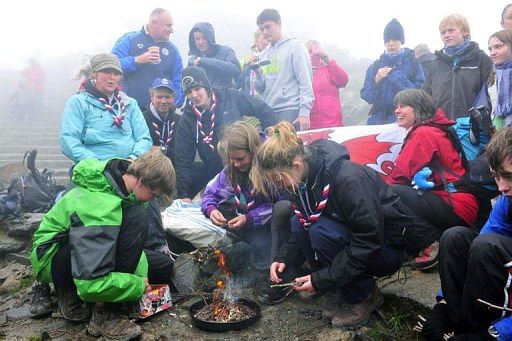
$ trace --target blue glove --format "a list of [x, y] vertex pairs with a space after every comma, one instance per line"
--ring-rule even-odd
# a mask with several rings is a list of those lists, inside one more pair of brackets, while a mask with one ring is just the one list
[[506, 317], [497, 321], [492, 325], [498, 333], [499, 335], [498, 340], [510, 340], [512, 336], [512, 318], [510, 317]]
[[434, 182], [428, 180], [428, 178], [432, 175], [432, 171], [429, 167], [425, 167], [419, 171], [414, 175], [413, 179], [412, 184], [414, 188], [418, 188], [423, 190], [427, 190], [433, 188], [434, 186]]

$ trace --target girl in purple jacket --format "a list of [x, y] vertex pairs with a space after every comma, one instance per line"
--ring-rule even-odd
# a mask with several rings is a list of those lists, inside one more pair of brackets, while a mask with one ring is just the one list
[[272, 201], [263, 197], [254, 194], [252, 184], [249, 178], [249, 173], [252, 167], [253, 157], [262, 140], [256, 128], [245, 122], [237, 121], [227, 127], [219, 144], [219, 151], [226, 161], [226, 167], [209, 182], [202, 198], [201, 208], [204, 215], [210, 219], [214, 224], [225, 228], [250, 244], [254, 249], [254, 264], [257, 269], [265, 270], [269, 267], [271, 239], [270, 229], [272, 213]]

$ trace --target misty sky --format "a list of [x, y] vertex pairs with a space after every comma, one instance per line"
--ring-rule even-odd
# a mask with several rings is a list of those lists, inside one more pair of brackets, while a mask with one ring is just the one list
[[[243, 0], [139, 1], [96, 0], [66, 1], [7, 0], [0, 3], [0, 29], [3, 47], [0, 56], [0, 69], [22, 68], [29, 57], [34, 56], [44, 62], [53, 58], [79, 51], [87, 53], [98, 53], [100, 47], [110, 47], [120, 35], [128, 31], [137, 30], [146, 22], [151, 10], [156, 7], [167, 8], [174, 17], [176, 34], [171, 35], [171, 40], [177, 44], [183, 57], [188, 51], [186, 37], [194, 22], [209, 21], [214, 25], [219, 43], [229, 45], [229, 35], [242, 34], [236, 30], [239, 23], [249, 23], [256, 29], [255, 20], [260, 11], [267, 7], [279, 9], [283, 20], [284, 30], [304, 39], [317, 39], [323, 44], [331, 44], [350, 50], [353, 56], [375, 58], [383, 51], [383, 27], [395, 16], [405, 28], [405, 46], [413, 48], [418, 43], [428, 43], [432, 50], [442, 47], [438, 32], [438, 25], [441, 18], [456, 11], [469, 19], [473, 40], [479, 43], [481, 48], [487, 51], [487, 40], [490, 34], [500, 29], [499, 23], [502, 8], [510, 1], [491, 0], [487, 1], [448, 0], [414, 1], [391, 0], [379, 1], [360, 0], [348, 1], [297, 1]], [[247, 35], [247, 49], [252, 43], [252, 31], [242, 33]]]

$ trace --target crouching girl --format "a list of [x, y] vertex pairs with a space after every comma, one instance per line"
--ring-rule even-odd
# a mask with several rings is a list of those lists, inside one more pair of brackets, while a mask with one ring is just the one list
[[272, 201], [254, 194], [253, 186], [249, 178], [249, 173], [251, 169], [254, 155], [261, 142], [262, 137], [253, 126], [245, 122], [237, 121], [226, 128], [222, 139], [219, 144], [219, 149], [226, 159], [227, 165], [206, 187], [202, 200], [201, 207], [203, 214], [211, 220], [213, 224], [223, 227], [232, 232], [252, 246], [254, 250], [254, 266], [260, 270], [267, 270], [269, 265], [271, 240], [270, 230], [272, 211]]

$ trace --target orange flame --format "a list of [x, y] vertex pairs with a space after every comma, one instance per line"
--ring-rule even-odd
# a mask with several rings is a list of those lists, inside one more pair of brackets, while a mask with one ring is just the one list
[[220, 280], [216, 283], [217, 287], [217, 288], [221, 289], [225, 287], [225, 283], [221, 280]]
[[224, 271], [226, 275], [230, 275], [230, 273], [228, 269], [227, 269], [225, 256], [223, 252], [221, 250], [217, 249], [214, 251], [214, 255], [217, 257], [217, 265]]

